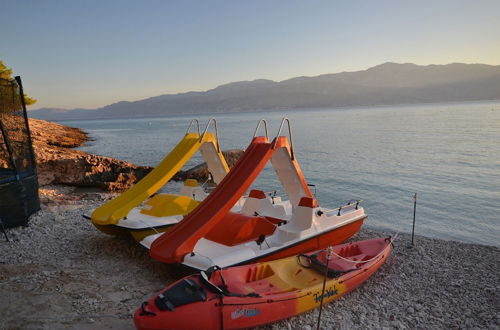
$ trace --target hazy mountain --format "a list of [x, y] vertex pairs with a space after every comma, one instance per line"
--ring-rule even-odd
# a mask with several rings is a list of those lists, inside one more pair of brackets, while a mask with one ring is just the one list
[[446, 65], [434, 65], [422, 66], [410, 64], [385, 63], [363, 71], [328, 74], [312, 77], [298, 77], [278, 82], [264, 79], [229, 83], [204, 92], [193, 92], [163, 95], [132, 102], [122, 101], [94, 110], [79, 109], [69, 110], [47, 108], [30, 111], [30, 117], [55, 120], [72, 119], [152, 116], [175, 114], [253, 111], [275, 109], [298, 108], [314, 108], [422, 103], [452, 102], [500, 99], [500, 66], [455, 63]]

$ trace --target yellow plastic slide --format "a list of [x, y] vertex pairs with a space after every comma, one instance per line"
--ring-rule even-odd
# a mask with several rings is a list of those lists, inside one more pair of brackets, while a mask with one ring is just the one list
[[108, 233], [116, 233], [112, 230], [106, 230], [106, 225], [115, 225], [122, 219], [126, 218], [130, 211], [144, 201], [154, 194], [172, 178], [195, 153], [199, 150], [207, 164], [215, 182], [218, 184], [229, 170], [226, 162], [220, 150], [216, 137], [211, 132], [205, 132], [204, 134], [194, 133], [187, 133], [177, 145], [159, 164], [155, 169], [131, 188], [122, 194], [98, 208], [92, 213], [91, 218], [94, 225], [101, 230]]

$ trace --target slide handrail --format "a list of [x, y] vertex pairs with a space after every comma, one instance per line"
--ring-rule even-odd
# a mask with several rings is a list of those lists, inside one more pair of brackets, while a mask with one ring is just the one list
[[264, 125], [266, 139], [269, 139], [268, 134], [267, 121], [264, 119], [260, 119], [258, 123], [254, 132], [253, 138], [255, 138], [257, 134], [258, 130], [260, 127], [261, 123], [265, 124]]
[[288, 126], [289, 135], [291, 154], [291, 159], [294, 160], [294, 154], [293, 141], [291, 127], [290, 121], [288, 118], [284, 117], [281, 122], [279, 129], [274, 141], [272, 148], [274, 149], [276, 145], [278, 137], [279, 137], [283, 127], [284, 122], [286, 121]]
[[193, 122], [195, 122], [197, 127], [197, 132], [200, 137], [200, 127], [199, 120], [197, 119], [192, 119], [190, 122], [190, 123], [187, 129], [185, 134], [187, 135], [189, 132], [193, 124]]
[[200, 143], [203, 139], [203, 138], [207, 132], [209, 127], [212, 122], [214, 123], [215, 132], [216, 136], [217, 152], [220, 152], [219, 138], [218, 131], [217, 122], [215, 118], [210, 118], [207, 123], [207, 124], [203, 133], [200, 137]]

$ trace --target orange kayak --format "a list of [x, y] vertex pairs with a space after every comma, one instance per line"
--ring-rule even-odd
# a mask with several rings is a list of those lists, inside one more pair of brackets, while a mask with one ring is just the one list
[[[144, 304], [136, 311], [134, 318], [137, 329], [242, 329], [266, 324], [297, 315], [318, 307], [322, 301], [327, 303], [349, 292], [362, 284], [382, 265], [392, 251], [392, 238], [379, 238], [334, 246], [329, 261], [326, 249], [277, 260], [223, 269], [215, 267], [195, 275], [188, 276], [174, 283]], [[323, 290], [324, 275], [327, 274], [325, 289]]]

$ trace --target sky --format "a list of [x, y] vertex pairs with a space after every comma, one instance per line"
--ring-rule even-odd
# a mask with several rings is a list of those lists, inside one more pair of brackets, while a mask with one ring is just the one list
[[500, 65], [500, 0], [366, 1], [359, 0], [343, 1], [284, 1], [276, 0], [228, 1], [106, 0], [0, 0], [2, 15], [0, 33], [0, 59], [18, 75], [22, 76], [26, 93], [39, 100], [32, 108], [50, 107], [61, 108], [95, 108], [123, 100], [133, 101], [163, 94], [208, 90], [222, 84], [242, 80], [267, 79], [279, 81], [298, 76], [313, 76], [328, 73], [363, 70], [385, 62], [428, 64], [444, 64], [456, 62]]

